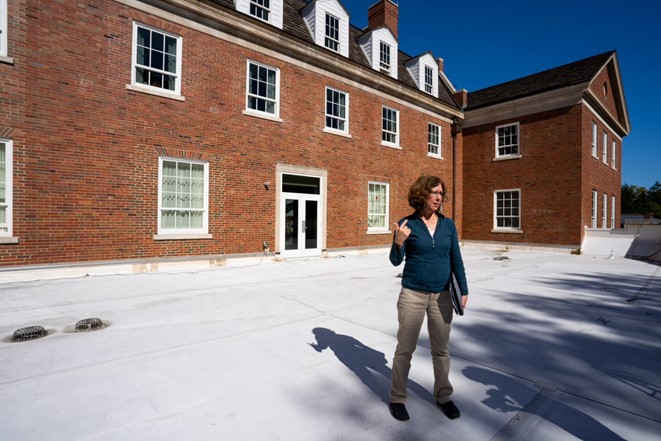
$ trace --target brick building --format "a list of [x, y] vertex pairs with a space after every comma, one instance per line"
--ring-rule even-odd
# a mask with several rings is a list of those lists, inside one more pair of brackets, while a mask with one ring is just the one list
[[[391, 240], [390, 224], [410, 211], [405, 199], [408, 187], [421, 173], [443, 176], [449, 196], [443, 211], [455, 220], [464, 240], [579, 246], [584, 225], [600, 227], [602, 211], [618, 223], [621, 140], [630, 130], [615, 53], [608, 53], [514, 82], [471, 93], [455, 90], [443, 71], [443, 62], [430, 53], [410, 55], [398, 50], [398, 6], [389, 0], [379, 0], [369, 9], [367, 29], [353, 27], [341, 2], [334, 0], [91, 0], [83, 2], [0, 0], [0, 262], [1, 266], [262, 254], [266, 248], [284, 257], [319, 256], [321, 252], [386, 246]], [[602, 131], [607, 142], [608, 164], [602, 163]], [[597, 126], [597, 155], [592, 150], [592, 123]], [[542, 187], [562, 188], [562, 194], [553, 194]]]

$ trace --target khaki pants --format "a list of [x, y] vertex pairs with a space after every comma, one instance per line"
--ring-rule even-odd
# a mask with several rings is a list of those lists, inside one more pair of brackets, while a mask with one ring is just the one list
[[453, 313], [452, 305], [449, 291], [444, 291], [440, 293], [426, 293], [402, 288], [397, 304], [399, 327], [397, 335], [398, 342], [393, 361], [390, 403], [405, 403], [407, 396], [407, 383], [411, 362], [412, 355], [416, 348], [419, 335], [425, 315], [427, 319], [434, 373], [434, 396], [437, 402], [442, 404], [450, 400], [453, 389], [449, 380], [450, 361], [449, 350], [449, 338]]

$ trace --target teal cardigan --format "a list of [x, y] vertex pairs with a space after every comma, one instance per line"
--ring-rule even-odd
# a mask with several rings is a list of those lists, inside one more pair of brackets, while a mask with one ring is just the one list
[[412, 232], [399, 251], [393, 241], [389, 257], [392, 264], [397, 267], [405, 260], [402, 281], [402, 286], [409, 289], [428, 292], [441, 292], [449, 288], [451, 270], [455, 275], [464, 296], [468, 294], [468, 288], [463, 261], [459, 246], [457, 230], [453, 221], [439, 213], [439, 218], [433, 238], [421, 217], [416, 212], [398, 221], [399, 226], [404, 220], [408, 220], [407, 226]]

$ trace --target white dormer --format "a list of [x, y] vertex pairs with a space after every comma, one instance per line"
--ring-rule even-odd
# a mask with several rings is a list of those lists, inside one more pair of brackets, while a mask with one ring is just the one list
[[315, 43], [320, 46], [348, 58], [349, 54], [349, 15], [342, 5], [337, 0], [313, 0], [302, 9], [301, 13]]
[[385, 74], [395, 79], [398, 77], [398, 43], [392, 32], [384, 26], [379, 28], [372, 30], [359, 37], [358, 42], [365, 54], [372, 68]]
[[405, 65], [406, 68], [420, 90], [434, 96], [438, 96], [438, 82], [439, 80], [438, 65], [430, 53], [427, 53], [409, 60]]
[[236, 10], [242, 13], [249, 15], [274, 26], [280, 29], [283, 29], [283, 6], [284, 0], [234, 0]]

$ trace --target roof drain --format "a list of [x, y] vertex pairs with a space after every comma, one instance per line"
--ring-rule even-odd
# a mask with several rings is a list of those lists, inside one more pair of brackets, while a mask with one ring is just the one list
[[12, 341], [25, 341], [37, 339], [46, 336], [47, 332], [43, 326], [30, 326], [28, 327], [20, 328], [13, 333]]
[[101, 319], [97, 318], [87, 318], [77, 322], [75, 327], [76, 331], [89, 331], [98, 329], [103, 328], [104, 324]]

